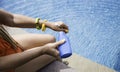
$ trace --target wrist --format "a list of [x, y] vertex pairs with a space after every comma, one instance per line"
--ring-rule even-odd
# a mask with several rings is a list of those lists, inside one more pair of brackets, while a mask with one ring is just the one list
[[46, 27], [50, 28], [50, 25], [53, 23], [51, 22], [47, 22], [49, 21], [45, 22], [44, 20], [40, 20], [39, 23], [39, 24], [43, 24], [44, 23]]
[[49, 22], [46, 20], [40, 20], [39, 18], [39, 21], [36, 17], [36, 27], [38, 30], [42, 29], [40, 30], [45, 31], [47, 27], [48, 28], [51, 28], [52, 29], [54, 25], [53, 26], [54, 22]]
[[51, 28], [52, 24], [52, 22], [46, 22], [45, 25], [46, 23], [46, 27]]

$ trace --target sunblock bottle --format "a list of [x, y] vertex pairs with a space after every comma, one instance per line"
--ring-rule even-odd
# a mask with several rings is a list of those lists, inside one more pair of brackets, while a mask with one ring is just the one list
[[60, 53], [60, 57], [62, 58], [66, 58], [72, 55], [72, 51], [69, 39], [64, 32], [59, 32], [59, 36], [58, 40], [61, 41], [59, 40], [65, 39], [65, 43], [61, 44], [58, 48], [58, 49]]

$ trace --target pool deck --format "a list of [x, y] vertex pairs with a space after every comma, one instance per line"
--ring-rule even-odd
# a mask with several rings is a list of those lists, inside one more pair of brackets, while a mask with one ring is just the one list
[[[70, 57], [62, 60], [70, 62], [69, 63], [69, 65], [67, 65], [75, 69], [80, 72], [115, 72], [115, 71], [107, 67], [100, 64], [94, 62], [86, 58], [76, 54], [77, 53], [72, 53], [74, 54]], [[12, 35], [19, 34], [24, 34], [29, 33], [23, 30], [24, 29], [16, 28], [7, 28], [9, 29], [9, 33]]]

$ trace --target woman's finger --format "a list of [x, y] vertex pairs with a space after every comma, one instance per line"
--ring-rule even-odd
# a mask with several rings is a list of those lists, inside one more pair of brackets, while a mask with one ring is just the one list
[[68, 26], [67, 26], [63, 24], [60, 26], [64, 29], [67, 29], [68, 31]]
[[62, 31], [66, 33], [68, 33], [68, 30], [66, 29], [59, 29], [56, 31]]
[[63, 39], [57, 42], [55, 42], [55, 45], [58, 46], [64, 43], [65, 41], [65, 39]]
[[59, 55], [59, 51], [56, 49], [51, 49], [51, 51], [50, 55], [51, 55], [57, 58]]
[[56, 58], [56, 60], [60, 61], [61, 63], [62, 61], [62, 60], [59, 54]]

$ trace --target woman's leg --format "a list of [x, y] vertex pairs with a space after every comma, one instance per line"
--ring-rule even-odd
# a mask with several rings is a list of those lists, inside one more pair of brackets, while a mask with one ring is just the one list
[[[14, 39], [21, 45], [22, 45], [24, 50], [29, 49], [35, 47], [44, 45], [48, 43], [55, 42], [55, 37], [50, 35], [44, 34], [46, 35], [40, 34], [25, 34], [23, 35], [17, 35], [13, 36]], [[39, 69], [43, 67], [51, 62], [55, 60], [55, 58], [51, 56], [47, 55], [41, 55], [43, 56], [39, 56], [39, 57], [34, 59], [27, 63], [16, 69], [16, 72], [34, 72]]]
[[47, 44], [48, 43], [55, 42], [55, 37], [51, 35], [45, 34], [25, 34], [21, 35], [16, 35], [12, 36], [23, 48], [24, 50], [29, 49], [35, 47], [41, 46]]

